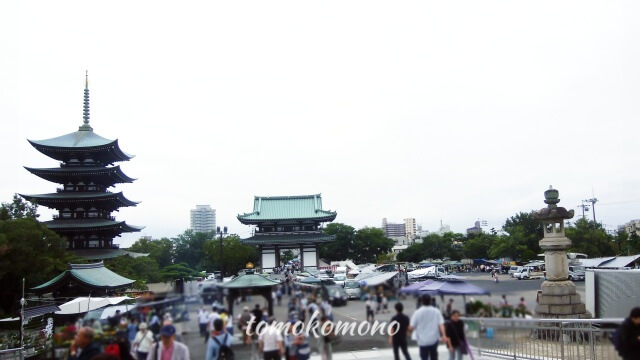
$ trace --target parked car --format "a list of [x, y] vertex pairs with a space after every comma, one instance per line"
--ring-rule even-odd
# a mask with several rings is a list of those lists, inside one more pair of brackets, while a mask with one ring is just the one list
[[332, 306], [338, 306], [347, 305], [348, 295], [343, 287], [338, 285], [328, 285], [323, 287], [324, 291], [323, 294], [323, 298], [326, 298]]
[[323, 270], [319, 270], [317, 277], [320, 278], [332, 278], [333, 276], [333, 274], [331, 270], [329, 269], [321, 269]]
[[347, 294], [349, 299], [360, 299], [361, 297], [361, 285], [359, 281], [355, 280], [346, 280], [344, 284], [344, 289]]
[[518, 272], [514, 274], [514, 277], [518, 279], [519, 280], [536, 279], [540, 279], [545, 277], [545, 275], [543, 271], [538, 268], [525, 266]]
[[521, 271], [520, 270], [524, 267], [520, 266], [511, 266], [509, 270], [508, 269], [508, 273], [510, 277], [514, 277], [514, 274]]
[[347, 279], [345, 274], [336, 274], [335, 276], [334, 274], [333, 280], [337, 285], [342, 286], [344, 287], [346, 279]]
[[585, 268], [582, 266], [575, 266], [571, 265], [570, 267], [569, 265], [569, 272], [568, 276], [569, 280], [576, 281], [584, 281], [585, 279]]

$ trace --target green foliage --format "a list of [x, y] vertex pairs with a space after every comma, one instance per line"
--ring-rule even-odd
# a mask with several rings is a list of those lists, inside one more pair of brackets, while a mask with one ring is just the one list
[[121, 256], [114, 258], [105, 260], [105, 267], [120, 275], [131, 279], [135, 279], [137, 281], [132, 285], [136, 289], [146, 289], [146, 284], [158, 282], [161, 280], [158, 264], [153, 258], [147, 257], [139, 257], [135, 258], [128, 256]]
[[17, 308], [18, 301], [22, 292], [22, 278], [25, 278], [26, 290], [45, 282], [65, 271], [69, 262], [74, 262], [75, 256], [65, 250], [67, 242], [33, 218], [29, 217], [23, 217], [13, 220], [0, 220], [0, 285], [0, 309], [6, 314]]
[[174, 264], [164, 268], [160, 270], [159, 276], [161, 280], [166, 282], [173, 281], [179, 279], [183, 279], [186, 281], [191, 280], [198, 275], [198, 272], [190, 268], [187, 263], [182, 263]]
[[422, 249], [422, 243], [416, 243], [407, 247], [406, 249], [399, 252], [396, 257], [396, 260], [400, 262], [409, 262], [418, 263], [425, 259]]
[[489, 250], [489, 258], [503, 258], [507, 257], [516, 260], [525, 262], [537, 258], [537, 254], [542, 253], [538, 243], [543, 237], [543, 231], [542, 224], [539, 220], [535, 219], [532, 213], [525, 213], [521, 212], [506, 220], [502, 229], [507, 234], [497, 236]]
[[327, 261], [341, 261], [343, 260], [352, 259], [355, 251], [358, 251], [354, 247], [355, 234], [356, 232], [353, 227], [340, 223], [330, 223], [323, 230], [324, 234], [329, 235], [335, 235], [336, 239], [331, 242], [320, 244], [318, 247], [319, 257]]
[[294, 259], [295, 257], [292, 250], [286, 250], [284, 251], [283, 251], [280, 258], [281, 262], [285, 264], [289, 261]]
[[[242, 244], [238, 236], [233, 235], [223, 238], [223, 256], [225, 271], [225, 275], [238, 274], [236, 273], [244, 268], [249, 261], [255, 264], [259, 262], [259, 253], [256, 247]], [[220, 264], [220, 241], [217, 239], [205, 242], [203, 250], [205, 259], [203, 263], [203, 268], [207, 270], [221, 269]]]
[[601, 224], [581, 218], [576, 221], [573, 226], [566, 228], [566, 236], [572, 241], [572, 245], [569, 251], [582, 253], [586, 254], [590, 257], [596, 257], [611, 256], [616, 254], [615, 242], [612, 236], [606, 233]]
[[376, 258], [376, 264], [381, 264], [379, 265], [393, 263], [395, 260], [395, 255], [392, 253], [380, 253], [382, 254], [378, 254]]
[[370, 228], [366, 227], [356, 231], [354, 238], [351, 258], [356, 264], [365, 263], [374, 263], [378, 254], [391, 252], [393, 245], [393, 240], [387, 238], [382, 230], [377, 228]]
[[489, 234], [481, 233], [479, 234], [470, 234], [468, 238], [464, 243], [462, 247], [462, 250], [465, 258], [475, 259], [490, 258], [489, 253], [490, 249], [497, 240], [498, 236], [494, 234]]
[[18, 194], [14, 194], [13, 199], [11, 203], [2, 203], [0, 206], [0, 220], [14, 220], [18, 219], [27, 218], [37, 219], [39, 216], [37, 213], [37, 205], [34, 203], [30, 203], [23, 200]]
[[144, 237], [141, 238], [128, 249], [131, 251], [141, 253], [148, 253], [150, 259], [153, 259], [157, 263], [157, 267], [162, 268], [170, 265], [173, 263], [174, 251], [174, 244], [169, 238], [153, 239]]
[[427, 259], [441, 259], [446, 257], [457, 260], [461, 259], [461, 248], [463, 247], [455, 244], [460, 244], [464, 239], [464, 235], [449, 232], [442, 235], [434, 234], [430, 234], [424, 237], [420, 243], [415, 243], [399, 253], [397, 257], [397, 261], [405, 261], [417, 263]]
[[206, 242], [214, 240], [214, 232], [195, 232], [190, 229], [177, 237], [172, 239], [174, 243], [174, 256], [175, 254], [174, 263], [186, 263], [191, 269], [203, 269], [206, 262], [204, 248]]

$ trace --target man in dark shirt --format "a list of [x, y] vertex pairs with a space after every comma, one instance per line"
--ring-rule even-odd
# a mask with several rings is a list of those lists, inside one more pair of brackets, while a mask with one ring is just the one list
[[457, 359], [460, 360], [462, 359], [462, 355], [467, 353], [467, 349], [466, 340], [464, 332], [464, 323], [460, 319], [460, 312], [457, 310], [453, 310], [451, 313], [451, 319], [445, 325], [445, 329], [446, 335], [449, 340], [448, 346], [451, 354], [450, 359], [454, 359], [457, 354]]
[[89, 360], [94, 356], [101, 353], [101, 345], [93, 340], [94, 336], [94, 332], [92, 328], [88, 327], [84, 327], [79, 329], [73, 341], [70, 346], [68, 360]]
[[631, 310], [630, 315], [620, 326], [620, 346], [619, 353], [623, 359], [637, 359], [640, 352], [640, 307], [636, 307]]
[[407, 347], [407, 333], [410, 322], [410, 318], [403, 313], [403, 304], [399, 302], [395, 304], [395, 308], [398, 313], [392, 317], [391, 322], [397, 322], [390, 330], [391, 334], [389, 338], [390, 345], [394, 346], [393, 347], [394, 359], [399, 360], [399, 347], [402, 351], [404, 356], [406, 360], [411, 360]]

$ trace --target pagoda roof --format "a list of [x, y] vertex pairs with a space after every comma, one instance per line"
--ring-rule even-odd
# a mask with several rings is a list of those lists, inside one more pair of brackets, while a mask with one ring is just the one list
[[335, 240], [335, 235], [325, 235], [321, 233], [263, 233], [261, 234], [257, 234], [249, 238], [241, 239], [241, 242], [246, 245], [286, 245], [310, 243], [321, 243]]
[[63, 184], [67, 182], [69, 178], [88, 179], [93, 182], [99, 184], [111, 186], [117, 183], [131, 183], [137, 179], [129, 177], [123, 173], [119, 166], [107, 167], [97, 167], [93, 166], [89, 167], [81, 166], [67, 166], [69, 167], [47, 168], [34, 168], [26, 167], [24, 168], [33, 174], [51, 182]]
[[129, 256], [133, 258], [144, 257], [148, 256], [148, 253], [142, 253], [132, 252], [124, 249], [114, 248], [90, 248], [86, 249], [68, 249], [72, 252], [77, 256], [89, 260], [100, 260], [113, 258], [123, 256]]
[[58, 208], [58, 205], [63, 206], [71, 202], [76, 203], [106, 203], [111, 206], [109, 208], [114, 210], [120, 207], [135, 206], [140, 203], [129, 200], [120, 192], [116, 193], [106, 192], [86, 192], [64, 191], [55, 193], [28, 195], [19, 194], [29, 201], [34, 201], [38, 204], [51, 208]]
[[218, 287], [232, 289], [243, 289], [272, 287], [280, 284], [280, 282], [268, 279], [260, 275], [254, 274], [245, 274], [237, 277], [228, 282], [223, 283], [218, 285]]
[[95, 153], [102, 155], [93, 157], [97, 158], [102, 157], [105, 163], [112, 163], [118, 161], [128, 161], [135, 156], [126, 153], [121, 150], [117, 140], [111, 140], [102, 137], [93, 132], [92, 127], [86, 127], [81, 127], [78, 131], [54, 138], [42, 140], [28, 140], [32, 146], [42, 153], [50, 157], [63, 162], [68, 160], [70, 153]]
[[255, 196], [253, 212], [236, 216], [242, 224], [256, 224], [264, 222], [299, 221], [309, 220], [325, 222], [326, 221], [332, 221], [337, 217], [337, 212], [330, 211], [322, 209], [322, 201], [321, 194], [313, 195], [289, 196], [275, 196], [271, 197]]
[[115, 273], [105, 267], [102, 261], [98, 263], [84, 264], [69, 264], [68, 269], [64, 272], [47, 282], [31, 289], [43, 294], [65, 285], [72, 281], [78, 282], [80, 285], [89, 289], [108, 290], [123, 288], [127, 287], [135, 282], [135, 280], [129, 279]]
[[85, 232], [89, 230], [103, 231], [110, 230], [115, 230], [121, 232], [135, 232], [143, 230], [144, 226], [127, 225], [125, 221], [118, 221], [99, 218], [86, 218], [84, 219], [59, 219], [43, 222], [44, 225], [51, 230], [58, 232]]

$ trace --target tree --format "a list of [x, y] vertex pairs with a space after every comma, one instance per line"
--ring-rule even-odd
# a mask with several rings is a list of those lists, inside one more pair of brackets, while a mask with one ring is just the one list
[[11, 203], [2, 203], [0, 206], [0, 220], [13, 220], [17, 219], [28, 218], [36, 219], [40, 216], [37, 213], [37, 205], [34, 203], [30, 203], [23, 200], [18, 194], [14, 194], [13, 199]]
[[590, 257], [596, 257], [611, 256], [616, 254], [615, 244], [612, 238], [603, 228], [601, 224], [583, 218], [577, 220], [574, 226], [566, 228], [566, 236], [573, 242], [569, 251], [587, 254]]
[[382, 230], [377, 228], [370, 228], [366, 227], [356, 231], [354, 238], [352, 250], [352, 260], [356, 263], [374, 263], [378, 254], [391, 252], [393, 245], [393, 240], [387, 238]]
[[22, 279], [25, 278], [26, 290], [50, 280], [67, 269], [68, 263], [78, 261], [72, 253], [66, 251], [66, 241], [33, 218], [24, 216], [11, 220], [0, 220], [0, 284], [0, 309], [6, 314], [17, 309], [18, 301], [22, 294]]
[[355, 230], [353, 227], [340, 223], [330, 223], [325, 227], [323, 231], [325, 235], [336, 235], [336, 240], [318, 245], [319, 257], [328, 261], [339, 261], [353, 258], [353, 253], [358, 250], [354, 248]]
[[175, 256], [174, 261], [176, 263], [181, 263], [183, 262], [187, 264], [189, 268], [196, 269], [203, 269], [206, 261], [205, 259], [204, 246], [206, 242], [214, 240], [214, 232], [196, 232], [190, 229], [189, 229], [177, 237], [172, 239], [174, 243], [174, 252]]
[[396, 257], [396, 260], [400, 262], [409, 262], [418, 263], [425, 259], [423, 252], [422, 245], [421, 243], [416, 243], [409, 246], [405, 249], [399, 252]]
[[294, 259], [295, 257], [292, 250], [289, 249], [282, 252], [280, 260], [281, 260], [281, 262], [286, 264], [289, 261]]
[[378, 254], [376, 258], [376, 264], [386, 264], [391, 263], [395, 261], [395, 254], [391, 253], [380, 253], [382, 254]]
[[[251, 262], [255, 264], [259, 262], [259, 254], [256, 247], [242, 244], [238, 236], [232, 235], [223, 239], [224, 263], [226, 274], [235, 274], [240, 270], [245, 269], [247, 263]], [[207, 270], [220, 269], [220, 245], [218, 240], [211, 240], [206, 242], [203, 249], [204, 257], [203, 268]]]
[[168, 282], [173, 281], [178, 279], [191, 280], [198, 275], [198, 272], [191, 268], [185, 263], [174, 264], [164, 268], [160, 270], [159, 274], [162, 281]]
[[167, 238], [155, 239], [155, 240], [149, 237], [142, 237], [128, 249], [133, 252], [144, 253], [149, 253], [149, 258], [154, 260], [159, 268], [163, 268], [172, 264], [174, 256], [174, 244], [171, 240]]
[[532, 212], [527, 213], [521, 212], [506, 220], [503, 229], [509, 235], [518, 233], [517, 245], [525, 246], [531, 253], [538, 254], [542, 252], [538, 242], [542, 239], [544, 234], [543, 229], [542, 222], [534, 217]]
[[159, 273], [159, 267], [157, 262], [153, 258], [145, 256], [134, 258], [130, 256], [120, 256], [115, 258], [105, 260], [104, 265], [109, 269], [120, 275], [131, 279], [135, 279], [136, 281], [133, 285], [134, 288], [139, 289], [146, 289], [146, 284], [153, 283], [161, 281], [161, 277]]
[[491, 234], [486, 234], [482, 233], [480, 234], [471, 234], [468, 238], [464, 243], [462, 247], [463, 254], [467, 258], [475, 259], [490, 258], [489, 253], [490, 249], [497, 239], [497, 235]]

